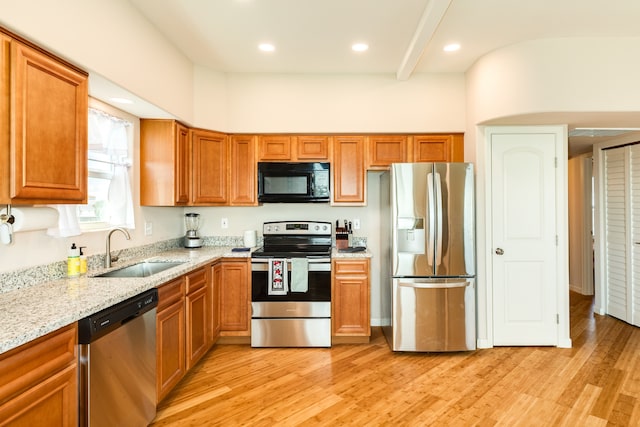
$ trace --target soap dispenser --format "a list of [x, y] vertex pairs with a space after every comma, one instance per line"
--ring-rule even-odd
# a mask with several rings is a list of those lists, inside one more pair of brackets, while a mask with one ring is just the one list
[[80, 251], [73, 242], [72, 245], [68, 252], [67, 265], [67, 273], [68, 277], [77, 277], [80, 273]]

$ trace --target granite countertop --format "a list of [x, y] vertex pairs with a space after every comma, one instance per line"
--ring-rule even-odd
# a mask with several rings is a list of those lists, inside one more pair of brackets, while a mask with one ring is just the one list
[[[173, 249], [121, 263], [116, 263], [112, 268], [99, 271], [93, 271], [85, 277], [58, 279], [6, 292], [0, 294], [0, 354], [38, 338], [90, 315], [153, 288], [202, 266], [206, 265], [220, 258], [239, 257], [250, 258], [250, 251], [240, 252], [231, 252], [232, 246], [208, 246], [198, 249]], [[92, 277], [103, 272], [122, 268], [143, 261], [183, 262], [184, 263], [148, 277], [140, 278], [106, 278]], [[368, 249], [360, 252], [340, 252], [333, 247], [332, 258], [368, 258], [372, 256]]]
[[[212, 246], [195, 249], [174, 249], [138, 259], [133, 259], [121, 264], [115, 263], [112, 268], [101, 271], [91, 272], [89, 276], [76, 278], [66, 278], [50, 281], [0, 294], [0, 354], [33, 340], [127, 299], [220, 258], [233, 257], [250, 257], [250, 252], [231, 252], [232, 246]], [[145, 278], [100, 278], [91, 276], [130, 265], [143, 261], [176, 261], [184, 263]]]

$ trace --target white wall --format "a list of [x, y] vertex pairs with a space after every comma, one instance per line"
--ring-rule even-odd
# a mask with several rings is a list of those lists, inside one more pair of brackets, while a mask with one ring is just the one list
[[230, 74], [227, 79], [229, 98], [229, 132], [327, 132], [331, 133], [374, 132], [465, 132], [465, 83], [463, 74], [416, 74], [408, 81], [397, 81], [394, 75], [304, 75], [270, 74]]
[[9, 29], [89, 71], [95, 72], [142, 98], [187, 122], [193, 121], [193, 83], [194, 75], [192, 63], [170, 43], [126, 0], [66, 0], [60, 1], [38, 0], [20, 1], [0, 0], [0, 25]]

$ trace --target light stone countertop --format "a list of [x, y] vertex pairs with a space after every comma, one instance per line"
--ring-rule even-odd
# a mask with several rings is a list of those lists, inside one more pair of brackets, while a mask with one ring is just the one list
[[[250, 257], [250, 252], [231, 252], [232, 246], [207, 246], [199, 249], [173, 249], [150, 256], [133, 259], [121, 264], [116, 263], [111, 269], [93, 272], [89, 276], [54, 280], [0, 294], [0, 354], [40, 337], [143, 292], [158, 286], [197, 268], [208, 264], [220, 258], [241, 257]], [[182, 264], [145, 278], [100, 278], [91, 276], [131, 265], [142, 261], [157, 261], [184, 262]], [[369, 258], [373, 255], [368, 250], [352, 253], [340, 252], [333, 247], [332, 258]]]
[[121, 264], [115, 263], [113, 268], [91, 273], [99, 274], [143, 261], [179, 261], [183, 264], [145, 278], [103, 278], [91, 277], [67, 278], [50, 281], [0, 294], [0, 354], [33, 340], [127, 299], [223, 257], [250, 257], [250, 252], [231, 252], [232, 246], [210, 246], [197, 249], [174, 249], [151, 256], [133, 260]]

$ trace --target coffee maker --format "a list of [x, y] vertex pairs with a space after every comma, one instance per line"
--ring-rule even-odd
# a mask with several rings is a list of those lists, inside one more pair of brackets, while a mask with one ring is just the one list
[[200, 227], [199, 220], [200, 214], [194, 213], [186, 213], [185, 218], [186, 234], [184, 238], [184, 248], [198, 248], [202, 247], [202, 238], [198, 235], [199, 225]]

